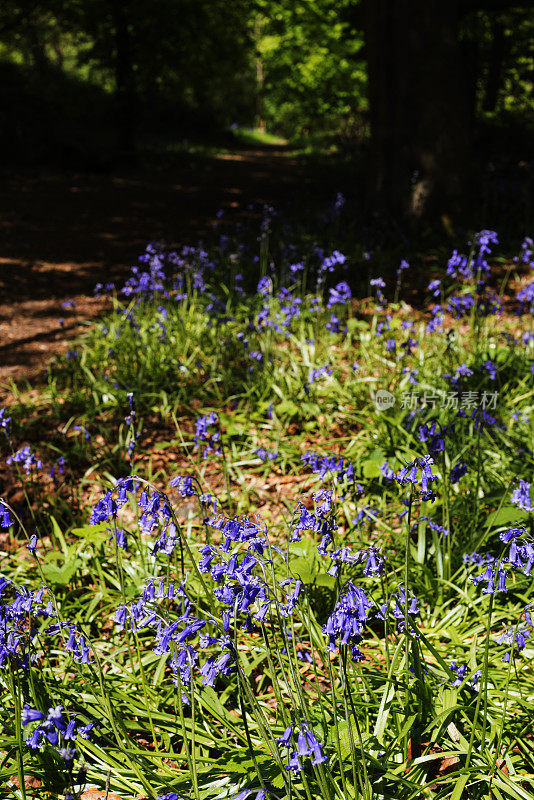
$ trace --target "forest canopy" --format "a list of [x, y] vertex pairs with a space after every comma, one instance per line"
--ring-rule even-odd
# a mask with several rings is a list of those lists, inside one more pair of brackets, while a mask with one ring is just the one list
[[[534, 18], [531, 2], [455, 0], [446, 4], [424, 0], [410, 0], [402, 4], [388, 0], [181, 0], [122, 0], [6, 0], [0, 9], [0, 58], [1, 80], [0, 144], [4, 155], [14, 148], [38, 158], [51, 152], [98, 148], [128, 152], [151, 137], [209, 137], [237, 128], [254, 128], [300, 142], [322, 142], [322, 146], [353, 149], [370, 141], [376, 194], [399, 197], [399, 204], [415, 213], [435, 191], [458, 194], [478, 126], [531, 126], [534, 107]], [[430, 175], [414, 190], [414, 175]], [[35, 141], [36, 120], [40, 135]]]

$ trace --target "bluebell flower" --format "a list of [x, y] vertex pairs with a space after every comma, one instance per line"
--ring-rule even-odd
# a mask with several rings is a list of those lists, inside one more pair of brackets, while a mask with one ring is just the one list
[[[342, 331], [340, 319], [334, 314], [332, 312], [330, 316], [330, 321], [326, 323], [326, 329], [330, 331], [331, 333], [336, 334], [340, 333]], [[346, 325], [344, 329], [346, 331], [347, 327]]]
[[463, 463], [459, 462], [451, 468], [450, 476], [450, 480], [452, 484], [457, 483], [463, 476], [467, 474], [468, 470], [467, 466]]
[[365, 566], [363, 572], [364, 576], [378, 575], [382, 575], [383, 571], [384, 559], [380, 552], [379, 548], [371, 545], [365, 550], [358, 551], [356, 554], [356, 563], [365, 561]]
[[308, 379], [307, 383], [305, 384], [305, 388], [321, 378], [330, 376], [332, 373], [332, 368], [330, 365], [326, 365], [318, 368], [312, 368], [309, 370]]
[[392, 469], [386, 460], [380, 467], [380, 471], [382, 476], [388, 481], [392, 481], [395, 479], [396, 475], [393, 469]]
[[320, 272], [333, 272], [336, 266], [345, 264], [346, 260], [346, 256], [339, 251], [334, 249], [331, 256], [324, 258], [320, 267]]
[[410, 268], [409, 264], [406, 260], [402, 259], [399, 266], [397, 270], [397, 276], [400, 277], [402, 273], [403, 270], [406, 270]]
[[28, 476], [33, 470], [38, 471], [42, 470], [42, 463], [31, 451], [29, 446], [24, 446], [15, 453], [7, 458], [6, 462], [9, 466], [15, 463], [20, 463]]
[[37, 727], [25, 741], [27, 746], [31, 749], [41, 749], [43, 744], [42, 740], [44, 736], [43, 731], [38, 727]]
[[427, 289], [433, 297], [439, 297], [440, 293], [441, 285], [441, 281], [437, 279], [430, 281]]
[[423, 516], [419, 519], [422, 521], [426, 521], [430, 529], [445, 536], [449, 535], [450, 531], [442, 526], [441, 526], [426, 516]]
[[329, 297], [326, 308], [328, 309], [337, 304], [346, 304], [351, 298], [351, 291], [349, 286], [344, 280], [329, 290]]
[[276, 451], [272, 452], [268, 452], [264, 447], [260, 447], [256, 449], [255, 454], [259, 457], [261, 461], [265, 462], [266, 461], [273, 461], [278, 457], [278, 453]]
[[520, 478], [519, 484], [512, 493], [511, 498], [511, 502], [516, 505], [521, 509], [528, 512], [532, 511], [533, 509], [532, 501], [530, 495], [530, 488], [531, 484]]
[[24, 727], [30, 723], [39, 720], [44, 719], [44, 715], [41, 711], [37, 709], [32, 709], [26, 702], [23, 707], [22, 716], [22, 724]]
[[415, 459], [415, 460], [398, 473], [396, 479], [402, 487], [407, 483], [417, 484], [419, 480], [418, 475], [418, 470], [421, 470], [421, 488], [420, 493], [423, 500], [432, 500], [435, 496], [431, 488], [431, 484], [438, 479], [432, 472], [433, 459], [429, 456]]
[[526, 534], [526, 530], [521, 527], [516, 528], [512, 528], [500, 533], [499, 537], [504, 543], [508, 543], [514, 539], [515, 539]]
[[321, 479], [328, 475], [335, 477], [339, 482], [354, 483], [354, 467], [352, 463], [342, 457], [330, 456], [320, 456], [313, 452], [309, 452], [301, 456], [301, 461], [308, 465], [313, 472], [319, 475]]
[[526, 646], [526, 640], [530, 638], [531, 634], [527, 626], [523, 628], [517, 629], [507, 628], [496, 641], [500, 645], [506, 645], [507, 651], [503, 656], [501, 660], [504, 663], [509, 663], [512, 654], [517, 657]]
[[[466, 663], [458, 665], [453, 661], [450, 665], [450, 670], [456, 674], [456, 678], [450, 681], [449, 685], [454, 688], [458, 688], [466, 681], [468, 674], [468, 664]], [[471, 677], [470, 681], [467, 685], [467, 688], [472, 692], [474, 692], [481, 676], [481, 671], [475, 671]]]
[[7, 417], [7, 413], [5, 408], [0, 408], [0, 430], [3, 430], [5, 434], [9, 437], [10, 435], [10, 429], [11, 417]]
[[[419, 611], [415, 594], [410, 591], [407, 598], [405, 588], [402, 584], [391, 600], [391, 609], [384, 603], [380, 608], [377, 617], [382, 620], [386, 619], [388, 612], [391, 612], [392, 616], [396, 619], [398, 628], [401, 630], [405, 627], [407, 613], [410, 622], [418, 615]], [[413, 635], [416, 635], [412, 626], [411, 631]]]
[[449, 297], [447, 305], [448, 310], [456, 319], [460, 319], [464, 315], [469, 313], [475, 304], [475, 298], [470, 294], [466, 295], [461, 295]]
[[179, 475], [170, 480], [170, 485], [178, 490], [183, 498], [194, 496], [197, 492], [194, 485], [194, 479], [190, 476]]
[[301, 728], [298, 738], [297, 752], [300, 757], [313, 756], [312, 764], [317, 765], [327, 760], [322, 751], [321, 745], [315, 736], [307, 723], [303, 722]]
[[444, 450], [444, 438], [449, 432], [450, 428], [440, 428], [435, 420], [430, 423], [425, 423], [418, 428], [418, 437], [421, 442], [427, 443], [430, 454], [434, 455]]
[[534, 280], [518, 292], [517, 299], [520, 305], [518, 311], [519, 314], [524, 314], [527, 310], [530, 314], [534, 314]]
[[289, 749], [292, 747], [292, 741], [291, 741], [293, 733], [295, 726], [294, 724], [290, 724], [284, 731], [282, 735], [276, 739], [277, 743], [281, 746], [285, 747]]
[[199, 449], [202, 442], [204, 445], [203, 455], [205, 459], [208, 453], [215, 452], [216, 455], [222, 455], [220, 444], [221, 435], [220, 428], [220, 423], [218, 415], [214, 412], [210, 412], [209, 414], [198, 417], [195, 423], [196, 431], [194, 441]]
[[345, 204], [346, 201], [344, 195], [340, 192], [338, 192], [336, 196], [336, 201], [335, 199], [334, 207], [335, 211], [339, 213]]
[[[508, 574], [502, 566], [495, 568], [493, 564], [489, 564], [483, 572], [477, 576], [471, 577], [471, 581], [475, 584], [482, 582], [486, 582], [486, 586], [483, 590], [483, 594], [493, 594], [497, 592], [506, 592], [506, 582]], [[497, 580], [497, 587], [495, 587], [495, 580]]]
[[459, 666], [453, 661], [450, 665], [450, 669], [456, 674], [456, 678], [450, 682], [450, 686], [454, 688], [461, 686], [467, 676], [468, 668], [467, 662]]
[[349, 581], [346, 585], [343, 592], [338, 598], [334, 609], [323, 628], [323, 632], [328, 638], [328, 649], [334, 652], [339, 645], [350, 645], [352, 650], [352, 657], [354, 661], [362, 660], [364, 656], [359, 649], [358, 645], [362, 638], [364, 625], [367, 619], [371, 604], [363, 589], [354, 585]]
[[497, 372], [497, 368], [495, 364], [490, 360], [485, 361], [482, 366], [488, 371], [491, 380], [495, 380]]
[[0, 528], [8, 528], [12, 526], [13, 522], [10, 515], [10, 510], [6, 504], [0, 500]]

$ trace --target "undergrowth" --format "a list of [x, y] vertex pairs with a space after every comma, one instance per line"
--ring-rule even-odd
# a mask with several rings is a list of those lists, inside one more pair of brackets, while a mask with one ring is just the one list
[[[405, 288], [419, 279], [404, 260], [383, 280], [371, 255], [352, 243], [340, 251], [343, 198], [323, 218], [325, 242], [295, 236], [266, 209], [258, 238], [224, 237], [212, 249], [187, 248], [177, 253], [153, 242], [123, 287], [98, 287], [109, 296], [109, 312], [49, 372], [43, 412], [20, 398], [0, 414], [0, 431], [13, 482], [0, 504], [0, 524], [9, 531], [0, 580], [1, 777], [13, 797], [79, 797], [91, 786], [132, 798], [414, 798], [533, 798], [534, 753], [530, 723], [534, 708], [530, 604], [534, 555], [531, 479], [534, 460], [534, 345], [530, 239], [526, 239], [516, 260], [495, 257], [497, 235], [485, 230], [474, 236], [465, 257], [457, 252], [420, 287], [427, 303], [417, 311], [402, 299]], [[354, 299], [357, 269], [369, 289], [367, 300]], [[38, 440], [47, 419], [50, 433]]]

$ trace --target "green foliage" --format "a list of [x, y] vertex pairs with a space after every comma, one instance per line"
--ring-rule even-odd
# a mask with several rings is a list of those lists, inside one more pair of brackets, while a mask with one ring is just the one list
[[300, 3], [286, 2], [264, 2], [259, 5], [263, 13], [258, 18], [256, 48], [264, 70], [263, 94], [265, 119], [270, 127], [292, 138], [305, 132], [312, 133], [345, 130], [346, 134], [355, 132], [367, 110], [365, 62], [363, 56], [363, 34], [350, 25], [350, 14], [358, 4], [351, 0], [310, 0]]

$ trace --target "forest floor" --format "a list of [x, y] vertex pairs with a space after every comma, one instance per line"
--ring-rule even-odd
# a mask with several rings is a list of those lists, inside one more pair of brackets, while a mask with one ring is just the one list
[[[0, 197], [0, 397], [8, 391], [11, 380], [36, 380], [54, 354], [66, 351], [68, 344], [87, 322], [100, 314], [106, 302], [92, 295], [97, 282], [121, 282], [149, 242], [161, 238], [174, 245], [195, 244], [216, 225], [222, 227], [255, 213], [248, 208], [252, 203], [287, 203], [315, 192], [335, 191], [287, 149], [263, 147], [180, 161], [171, 159], [137, 163], [100, 174], [43, 169], [32, 169], [4, 172]], [[225, 212], [220, 219], [216, 214], [221, 209]], [[72, 300], [74, 307], [62, 306]]]

